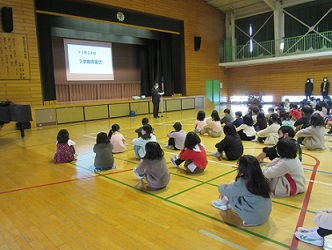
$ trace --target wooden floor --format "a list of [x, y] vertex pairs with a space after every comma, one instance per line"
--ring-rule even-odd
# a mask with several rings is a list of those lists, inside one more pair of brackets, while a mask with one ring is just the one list
[[[292, 236], [297, 226], [313, 227], [315, 211], [332, 206], [331, 177], [331, 153], [328, 147], [332, 145], [326, 137], [326, 151], [303, 151], [303, 163], [307, 180], [307, 192], [290, 198], [273, 198], [273, 209], [270, 219], [266, 224], [256, 227], [242, 227], [242, 221], [231, 211], [219, 211], [211, 206], [211, 201], [218, 197], [217, 186], [222, 183], [230, 183], [236, 176], [235, 161], [219, 161], [208, 155], [209, 163], [205, 172], [198, 175], [188, 175], [172, 167], [168, 158], [177, 152], [165, 148], [165, 155], [171, 175], [171, 181], [165, 190], [158, 191], [140, 190], [136, 188], [138, 181], [132, 170], [137, 165], [131, 141], [136, 135], [133, 130], [139, 127], [143, 116], [123, 118], [37, 128], [26, 131], [26, 138], [21, 140], [18, 131], [0, 130], [0, 249], [207, 249], [317, 249], [319, 248], [298, 241]], [[115, 155], [116, 169], [96, 174], [93, 170], [94, 154], [92, 150], [97, 132], [107, 132], [113, 123], [118, 123], [128, 143], [127, 152]], [[158, 142], [163, 146], [167, 141], [166, 133], [172, 130], [173, 122], [180, 121], [186, 131], [191, 131], [197, 114], [197, 109], [177, 112], [162, 113], [164, 117], [157, 119], [150, 117], [150, 124], [154, 127]], [[77, 143], [78, 160], [72, 163], [62, 164], [54, 164], [53, 159], [57, 132], [63, 128], [68, 129], [72, 139]], [[245, 141], [245, 154], [257, 155], [264, 145]], [[215, 152], [214, 144], [221, 139], [201, 137], [204, 144], [209, 152]], [[233, 112], [247, 109], [243, 106], [232, 106]], [[212, 109], [206, 109], [208, 115]]]

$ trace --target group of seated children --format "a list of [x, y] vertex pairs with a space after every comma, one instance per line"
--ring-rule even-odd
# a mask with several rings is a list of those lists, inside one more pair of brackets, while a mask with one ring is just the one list
[[325, 123], [321, 112], [319, 111], [321, 102], [317, 104], [318, 110], [314, 111], [310, 106], [304, 106], [299, 110], [297, 104], [289, 104], [290, 108], [288, 113], [283, 107], [278, 106], [276, 109], [277, 113], [274, 113], [274, 108], [270, 108], [268, 114], [266, 115], [256, 107], [249, 108], [248, 113], [242, 117], [242, 112], [238, 111], [234, 113], [236, 118], [232, 123], [236, 128], [236, 130], [242, 140], [247, 141], [260, 142], [269, 145], [275, 145], [278, 140], [278, 129], [282, 126], [289, 126], [296, 130], [296, 135], [294, 136], [300, 144], [309, 150], [325, 150], [325, 142], [324, 135], [329, 135], [329, 132], [325, 134]]
[[256, 157], [249, 155], [243, 155], [238, 162], [238, 173], [234, 181], [229, 184], [221, 184], [218, 189], [220, 194], [218, 200], [212, 201], [212, 206], [222, 210], [228, 210], [233, 208], [238, 215], [243, 221], [243, 225], [248, 226], [254, 226], [264, 224], [268, 219], [272, 209], [271, 194], [282, 197], [294, 195], [305, 192], [306, 181], [302, 164], [297, 156], [297, 147], [295, 141], [289, 138], [279, 139], [276, 147], [277, 157], [265, 166], [261, 168], [259, 161]]
[[[242, 118], [242, 112], [235, 112], [236, 119], [232, 120], [228, 117], [223, 128], [225, 138], [215, 145], [217, 151], [214, 155], [219, 158], [224, 158], [230, 160], [238, 160], [237, 177], [229, 184], [221, 184], [218, 189], [220, 194], [219, 199], [212, 202], [212, 206], [222, 210], [228, 210], [233, 208], [246, 226], [254, 226], [264, 224], [268, 219], [272, 209], [271, 195], [283, 197], [290, 196], [305, 192], [306, 181], [302, 164], [302, 152], [299, 143], [305, 144], [308, 149], [324, 149], [324, 124], [323, 119], [318, 113], [312, 115], [308, 121], [303, 119], [302, 129], [295, 134], [293, 127], [288, 125], [280, 126], [277, 113], [271, 113], [269, 117], [269, 125], [265, 128], [259, 127], [258, 131], [255, 130], [252, 115], [248, 114]], [[173, 166], [190, 174], [195, 174], [203, 172], [208, 164], [206, 150], [198, 135], [207, 133], [215, 138], [222, 134], [220, 119], [217, 110], [211, 113], [212, 121], [206, 124], [205, 111], [199, 111], [193, 132], [183, 132], [181, 123], [177, 122], [173, 125], [174, 130], [168, 133], [169, 140], [165, 147], [169, 149], [181, 150], [179, 154], [170, 158]], [[152, 128], [146, 117], [142, 121], [142, 127], [136, 130], [139, 137], [132, 141], [136, 157], [140, 161], [133, 173], [141, 180], [145, 178], [150, 190], [159, 190], [165, 188], [170, 181], [170, 177], [163, 151], [157, 141]], [[114, 123], [108, 135], [102, 132], [98, 133], [93, 150], [96, 154], [94, 163], [96, 171], [115, 168], [113, 154], [123, 152], [126, 148], [126, 140], [119, 132], [120, 126]], [[327, 219], [331, 225], [331, 212], [325, 210], [318, 213], [315, 219], [318, 228], [312, 229], [298, 228], [295, 235], [298, 239], [322, 247], [324, 236], [331, 234], [332, 228], [323, 221]], [[57, 138], [57, 151], [54, 158], [57, 162], [69, 162], [75, 159], [75, 143], [69, 139], [69, 132], [64, 129], [59, 131]], [[243, 145], [241, 140], [253, 140], [257, 137], [258, 142], [268, 141], [275, 146], [264, 147], [261, 153], [256, 157], [249, 155], [243, 155]], [[268, 157], [271, 161], [261, 168], [259, 162]], [[257, 111], [256, 122], [261, 123], [261, 114]], [[302, 119], [308, 112], [303, 106], [302, 111]], [[229, 114], [228, 110], [225, 110], [225, 116]], [[293, 138], [297, 136], [298, 142]], [[183, 163], [183, 167], [179, 167]]]
[[[93, 152], [96, 153], [95, 159], [94, 161], [95, 171], [109, 170], [115, 168], [113, 154], [124, 152], [126, 149], [126, 140], [123, 135], [119, 131], [121, 127], [117, 124], [113, 124], [111, 129], [108, 135], [103, 132], [98, 133], [96, 139], [96, 143], [93, 148]], [[56, 163], [60, 163], [71, 162], [75, 160], [76, 152], [74, 147], [75, 143], [69, 137], [69, 133], [66, 129], [62, 129], [58, 132], [57, 139], [57, 149], [55, 154], [54, 159]]]

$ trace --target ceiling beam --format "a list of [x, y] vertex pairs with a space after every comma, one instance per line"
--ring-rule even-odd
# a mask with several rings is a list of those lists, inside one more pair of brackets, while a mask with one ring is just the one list
[[316, 0], [288, 0], [286, 1], [281, 1], [281, 7], [284, 8], [285, 8], [297, 5], [303, 4], [308, 2], [312, 2]]
[[276, 0], [264, 0], [264, 1], [274, 12], [276, 9]]

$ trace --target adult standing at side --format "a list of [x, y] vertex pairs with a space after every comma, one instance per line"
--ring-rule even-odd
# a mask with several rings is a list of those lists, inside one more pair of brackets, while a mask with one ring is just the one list
[[314, 87], [312, 82], [310, 78], [307, 78], [305, 85], [305, 92], [306, 100], [309, 101], [310, 101], [310, 98], [312, 94], [313, 90]]
[[153, 112], [154, 118], [159, 118], [158, 111], [159, 113], [159, 108], [160, 98], [164, 93], [159, 90], [159, 84], [157, 83], [155, 83], [153, 88], [152, 88], [151, 92], [153, 107]]
[[325, 98], [326, 100], [329, 93], [329, 85], [330, 85], [327, 77], [325, 77], [324, 76], [323, 81], [321, 84], [321, 89], [322, 99], [324, 102]]

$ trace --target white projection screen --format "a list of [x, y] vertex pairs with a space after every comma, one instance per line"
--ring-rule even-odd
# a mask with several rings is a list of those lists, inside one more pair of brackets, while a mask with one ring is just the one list
[[67, 81], [73, 81], [96, 80], [114, 80], [114, 75], [112, 57], [112, 45], [111, 43], [82, 40], [64, 39], [66, 69]]

